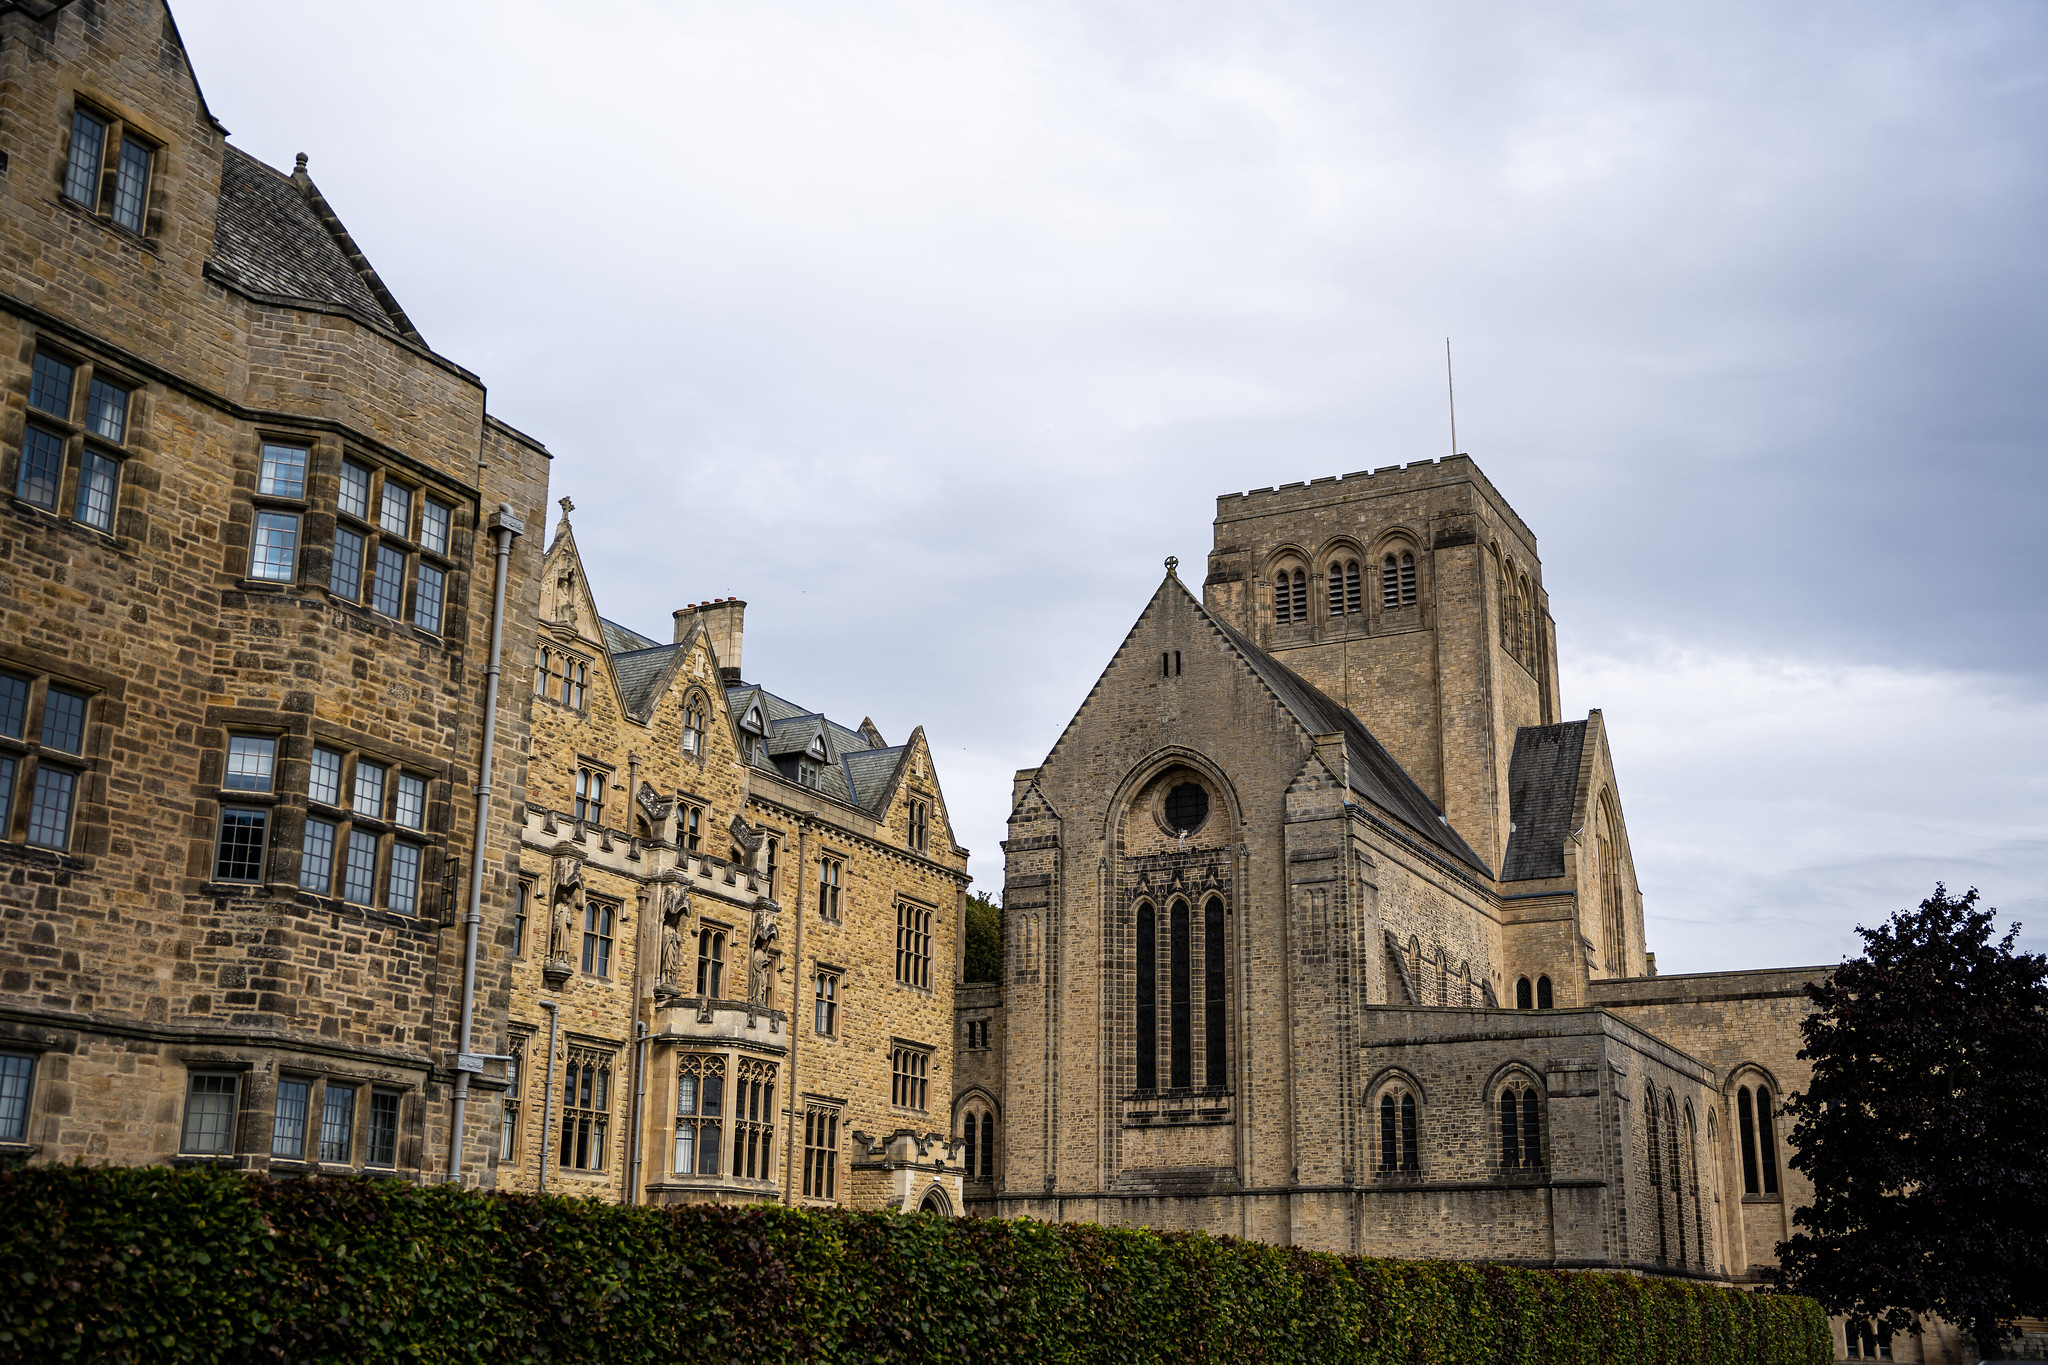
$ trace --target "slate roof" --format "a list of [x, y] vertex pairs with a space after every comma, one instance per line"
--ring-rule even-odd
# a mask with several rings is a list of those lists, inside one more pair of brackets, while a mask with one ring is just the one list
[[1436, 806], [1356, 716], [1213, 615], [1208, 616], [1310, 734], [1345, 734], [1351, 788], [1458, 862], [1491, 877], [1490, 869], [1445, 820]]
[[375, 326], [418, 339], [411, 322], [390, 297], [330, 211], [308, 181], [303, 192], [298, 182], [229, 144], [223, 158], [212, 269], [226, 280], [254, 293], [281, 296], [339, 308]]
[[607, 647], [614, 655], [658, 647], [662, 642], [643, 635], [615, 622], [600, 616], [599, 619]]
[[881, 807], [907, 747], [871, 745], [868, 736], [744, 680], [727, 688], [728, 706], [734, 718], [742, 718], [757, 704], [766, 722], [765, 756], [755, 766], [776, 772], [775, 758], [803, 754], [813, 737], [822, 737], [828, 755], [818, 774], [816, 791], [880, 817]]
[[1501, 878], [1503, 882], [1561, 876], [1564, 872], [1564, 848], [1576, 803], [1580, 767], [1587, 722], [1582, 720], [1543, 726], [1526, 726], [1518, 729], [1510, 761], [1510, 817], [1513, 827], [1504, 857]]
[[[680, 647], [673, 644], [612, 653], [612, 665], [623, 703], [629, 713], [640, 714], [650, 700], [672, 657]], [[610, 636], [610, 623], [606, 621], [607, 635]]]

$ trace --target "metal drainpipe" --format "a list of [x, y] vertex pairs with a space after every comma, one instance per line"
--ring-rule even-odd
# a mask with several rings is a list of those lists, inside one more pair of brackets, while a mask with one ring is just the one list
[[803, 956], [804, 920], [803, 900], [808, 854], [808, 821], [798, 821], [799, 845], [793, 892], [795, 926], [792, 989], [788, 1014], [790, 1033], [789, 1043], [790, 1073], [785, 1090], [784, 1203], [793, 1205], [794, 1147], [798, 1140], [795, 1121], [795, 1100], [797, 1096], [800, 1030], [799, 1009], [808, 1002], [804, 988], [807, 981]]
[[647, 1051], [650, 1041], [648, 1024], [635, 1020], [637, 1085], [633, 1102], [631, 1178], [626, 1200], [629, 1205], [639, 1204], [640, 1200], [643, 1134], [641, 1128], [646, 1089]]
[[548, 1050], [548, 1065], [544, 1096], [543, 1128], [540, 1137], [541, 1146], [538, 1179], [538, 1193], [546, 1193], [549, 1157], [552, 1147], [551, 1136], [556, 1054], [559, 1026], [559, 1007], [556, 1001], [542, 1000], [539, 1004], [550, 1011], [551, 1020]]
[[[470, 890], [465, 921], [464, 967], [459, 1034], [458, 1058], [466, 1058], [471, 1052], [480, 913], [492, 779], [507, 582], [512, 540], [523, 534], [524, 527], [509, 503], [502, 503], [488, 524], [496, 544], [493, 607], [486, 681], [484, 725], [471, 862]], [[453, 1106], [449, 1184], [462, 1184], [464, 1131], [470, 1072], [458, 1069]]]

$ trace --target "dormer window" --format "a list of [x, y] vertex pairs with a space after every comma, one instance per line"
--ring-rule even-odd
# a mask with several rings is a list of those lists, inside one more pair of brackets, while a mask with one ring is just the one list
[[[139, 235], [144, 231], [149, 183], [156, 150], [155, 145], [135, 136], [115, 120], [103, 118], [82, 107], [74, 110], [64, 186], [65, 196], [89, 210], [106, 214], [118, 225]], [[108, 148], [119, 147], [111, 179], [105, 174]]]
[[764, 724], [760, 708], [756, 705], [748, 709], [742, 720], [742, 728], [758, 734], [764, 730]]

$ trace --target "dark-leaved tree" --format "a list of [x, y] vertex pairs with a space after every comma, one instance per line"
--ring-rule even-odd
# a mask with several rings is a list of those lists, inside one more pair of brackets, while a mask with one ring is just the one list
[[1994, 1351], [2015, 1317], [2048, 1315], [2048, 957], [2015, 951], [2016, 926], [1994, 941], [1994, 910], [1978, 908], [1976, 890], [1954, 899], [1938, 883], [1933, 896], [1874, 930], [1858, 927], [1866, 952], [1807, 990], [1817, 1009], [1802, 1024], [1812, 1085], [1785, 1103], [1794, 1120], [1791, 1165], [1805, 1171], [1814, 1185], [1814, 1201], [1794, 1216], [1801, 1230], [1779, 1247], [1779, 1278], [1836, 1313], [1885, 1322], [1896, 1332], [1911, 1330], [1917, 1315], [1935, 1315], [1968, 1329], [1987, 1353]]
[[988, 895], [977, 893], [967, 896], [966, 911], [965, 982], [994, 982], [1000, 979], [1002, 937], [1001, 932], [1001, 909]]

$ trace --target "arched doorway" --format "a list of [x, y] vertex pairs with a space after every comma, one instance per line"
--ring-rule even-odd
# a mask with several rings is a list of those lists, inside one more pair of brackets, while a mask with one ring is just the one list
[[930, 1212], [945, 1217], [953, 1216], [950, 1201], [942, 1187], [934, 1184], [928, 1190], [919, 1207], [919, 1212]]

